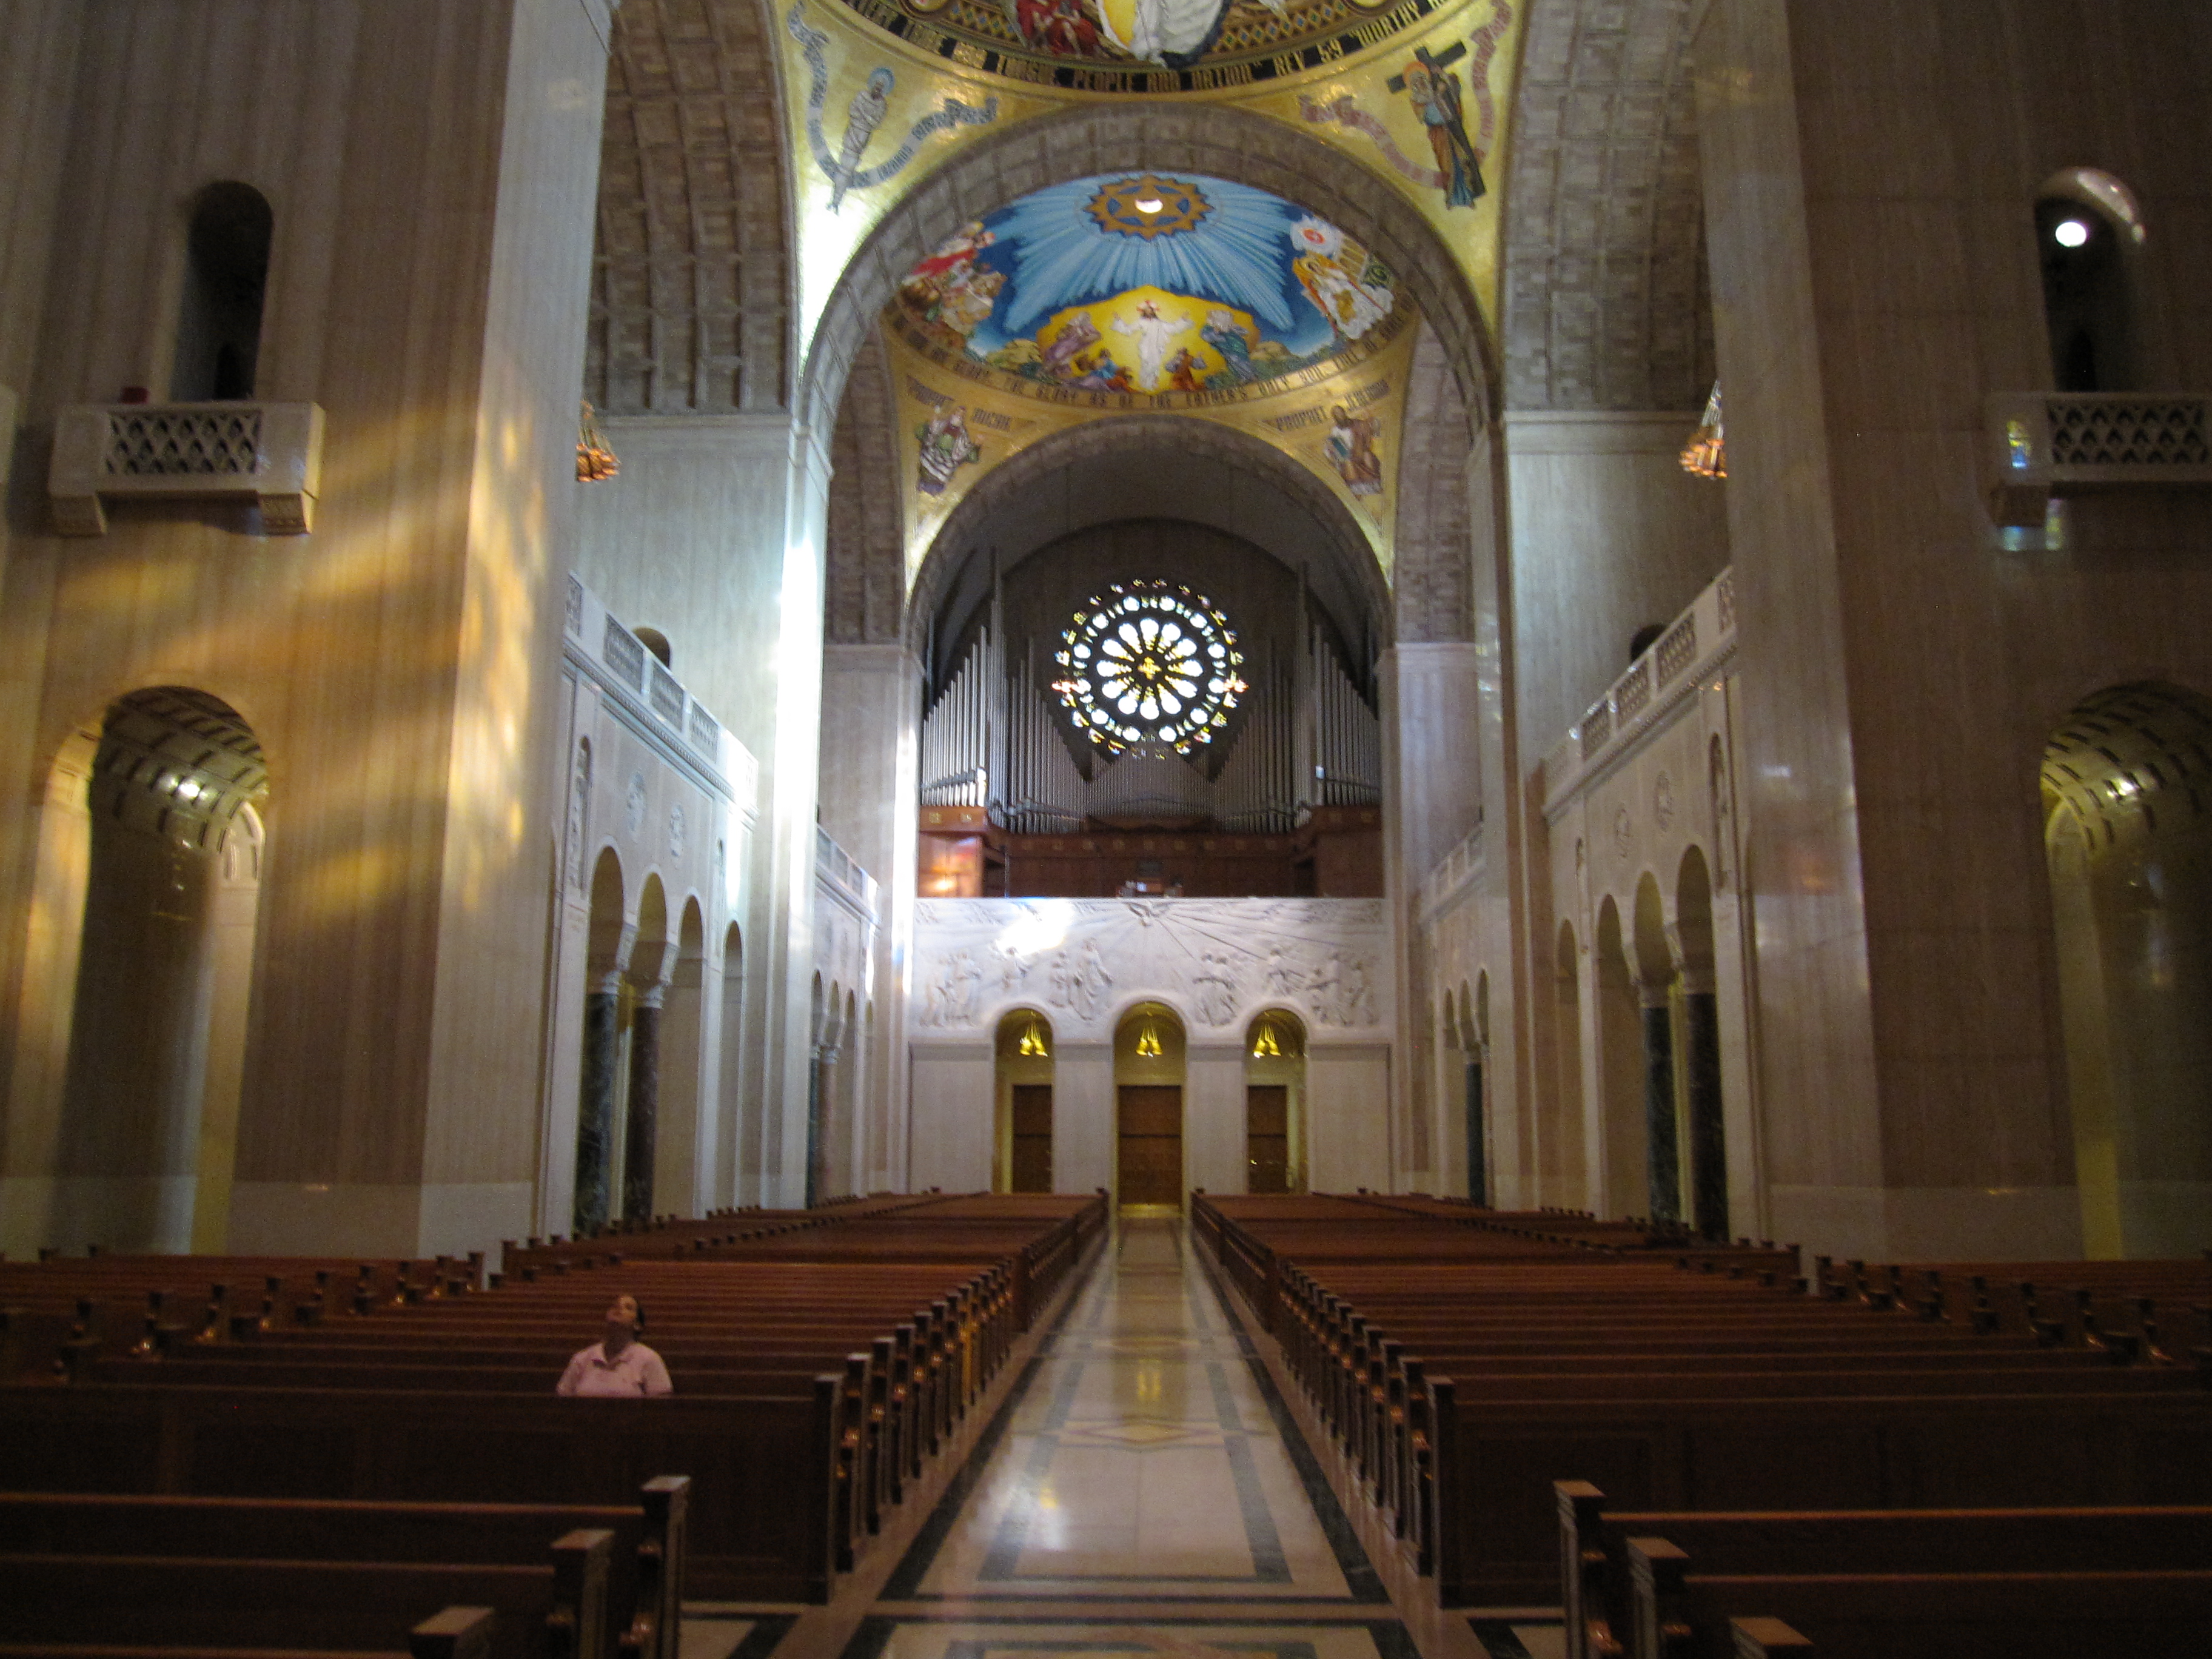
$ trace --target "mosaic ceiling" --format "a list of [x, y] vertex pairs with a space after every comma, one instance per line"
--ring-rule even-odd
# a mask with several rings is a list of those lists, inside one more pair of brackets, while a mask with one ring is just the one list
[[909, 272], [885, 318], [895, 337], [923, 358], [996, 388], [1058, 404], [1106, 410], [1199, 408], [1255, 399], [1318, 383], [1385, 347], [1411, 320], [1412, 308], [1398, 302], [1390, 270], [1335, 226], [1272, 194], [1220, 179], [1146, 173], [1079, 179], [1035, 193], [962, 228]]
[[[883, 312], [902, 449], [909, 574], [957, 501], [999, 462], [1072, 425], [1130, 412], [1182, 412], [1245, 429], [1322, 479], [1358, 522], [1385, 574], [1392, 568], [1396, 455], [1407, 365], [1419, 317], [1396, 274], [1352, 235], [1302, 205], [1230, 179], [1133, 168], [1054, 182], [963, 226], [948, 225]], [[1385, 190], [1413, 204], [1493, 323], [1506, 110], [1522, 0], [780, 0], [799, 245], [801, 350], [847, 266], [890, 209], [977, 143], [1016, 135], [1022, 123], [1133, 95], [1223, 106], [1280, 124], [1287, 148], [1318, 143], [1353, 159]]]

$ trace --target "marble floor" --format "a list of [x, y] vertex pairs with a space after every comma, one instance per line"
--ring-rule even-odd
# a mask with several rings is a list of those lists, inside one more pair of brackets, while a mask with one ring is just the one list
[[[1243, 1333], [1218, 1300], [1176, 1218], [1123, 1218], [1103, 1261], [1039, 1346], [1029, 1370], [843, 1645], [840, 1659], [1041, 1659], [1069, 1655], [1127, 1656], [1128, 1659], [1552, 1659], [1557, 1627], [1456, 1621], [1453, 1654], [1425, 1653], [1402, 1619]], [[769, 1659], [775, 1625], [716, 1621], [715, 1635], [687, 1628], [682, 1659]]]

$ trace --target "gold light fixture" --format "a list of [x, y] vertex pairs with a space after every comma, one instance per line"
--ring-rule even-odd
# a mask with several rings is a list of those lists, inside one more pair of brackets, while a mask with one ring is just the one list
[[1163, 1052], [1156, 1024], [1148, 1019], [1140, 1028], [1134, 1052], [1138, 1058], [1146, 1059], [1161, 1058]]
[[610, 480], [618, 475], [621, 463], [596, 426], [592, 405], [587, 400], [581, 402], [576, 462], [576, 477], [579, 482], [594, 483]]
[[1724, 432], [1721, 384], [1714, 382], [1700, 424], [1679, 457], [1682, 469], [1696, 476], [1716, 480], [1726, 478]]
[[1262, 1021], [1259, 1027], [1251, 1051], [1252, 1058], [1281, 1058], [1281, 1051], [1277, 1040], [1273, 1022]]
[[1019, 1056], [1036, 1058], [1049, 1057], [1049, 1045], [1041, 1021], [1033, 1016], [1026, 1025], [1018, 1043], [1017, 1052]]

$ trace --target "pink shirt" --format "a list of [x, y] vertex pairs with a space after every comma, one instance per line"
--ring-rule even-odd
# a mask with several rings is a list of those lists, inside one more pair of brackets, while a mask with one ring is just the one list
[[595, 1343], [574, 1355], [556, 1389], [562, 1395], [630, 1397], [671, 1395], [673, 1388], [664, 1364], [656, 1352], [642, 1344], [633, 1341], [611, 1359], [606, 1355], [604, 1343]]

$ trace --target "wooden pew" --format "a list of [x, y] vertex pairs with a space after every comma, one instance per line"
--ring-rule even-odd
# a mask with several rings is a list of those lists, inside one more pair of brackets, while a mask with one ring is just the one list
[[[1786, 1626], [1795, 1651], [1879, 1659], [2110, 1659], [2212, 1651], [2212, 1569], [1880, 1573], [1707, 1573], [1701, 1560], [1662, 1538], [1628, 1540], [1635, 1608], [1627, 1653], [1631, 1659], [1735, 1659], [1745, 1653], [1739, 1621], [1757, 1618]], [[1774, 1650], [1756, 1632], [1750, 1652]]]
[[239, 1649], [290, 1646], [336, 1650], [398, 1650], [427, 1614], [456, 1605], [491, 1610], [489, 1659], [611, 1659], [606, 1597], [614, 1534], [604, 1529], [579, 1528], [553, 1540], [542, 1565], [231, 1559], [213, 1558], [0, 1553], [0, 1626], [10, 1640], [52, 1652], [75, 1646], [145, 1647], [169, 1644]]
[[1586, 1481], [1555, 1482], [1561, 1586], [1568, 1659], [1611, 1659], [1628, 1647], [1636, 1609], [1627, 1541], [1636, 1536], [1662, 1536], [1694, 1560], [1698, 1572], [1803, 1575], [2159, 1571], [2198, 1569], [2212, 1564], [2212, 1507], [1981, 1509], [1822, 1511], [1607, 1511], [1604, 1494]]
[[548, 1539], [586, 1528], [605, 1532], [611, 1540], [604, 1587], [609, 1627], [625, 1659], [677, 1659], [680, 1643], [682, 1594], [689, 1561], [689, 1476], [659, 1476], [641, 1486], [636, 1504], [626, 1506], [403, 1503], [0, 1492], [0, 1547], [18, 1556], [167, 1558], [258, 1561], [414, 1563], [532, 1565], [545, 1560]]

